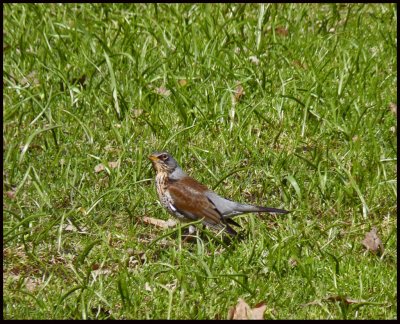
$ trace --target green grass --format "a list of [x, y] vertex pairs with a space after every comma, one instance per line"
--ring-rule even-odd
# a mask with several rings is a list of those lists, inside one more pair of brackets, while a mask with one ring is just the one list
[[[397, 102], [397, 7], [392, 4], [224, 4], [218, 5], [196, 4], [102, 4], [4, 4], [3, 83], [3, 317], [7, 319], [81, 318], [116, 319], [224, 319], [240, 297], [251, 306], [266, 301], [266, 319], [397, 319], [397, 122], [388, 105]], [[187, 172], [222, 195], [235, 200], [291, 210], [287, 216], [252, 214], [235, 218], [242, 226], [246, 238], [229, 246], [199, 239], [193, 245], [172, 234], [175, 230], [158, 228], [142, 222], [143, 216], [170, 219], [157, 200], [151, 167], [146, 155], [161, 148], [169, 151]], [[374, 225], [386, 249], [381, 256], [366, 251], [361, 242]], [[120, 166], [95, 173], [95, 165], [117, 161]], [[239, 82], [246, 92], [234, 105], [232, 98]], [[359, 301], [350, 304], [331, 297], [339, 296]]]

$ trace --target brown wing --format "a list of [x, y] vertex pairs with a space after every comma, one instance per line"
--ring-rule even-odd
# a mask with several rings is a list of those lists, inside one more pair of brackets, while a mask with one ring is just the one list
[[168, 189], [172, 199], [174, 207], [181, 213], [194, 220], [203, 219], [204, 222], [210, 224], [211, 226], [221, 224], [222, 218], [218, 211], [204, 193], [209, 189], [192, 178], [187, 177], [177, 182], [170, 182]]

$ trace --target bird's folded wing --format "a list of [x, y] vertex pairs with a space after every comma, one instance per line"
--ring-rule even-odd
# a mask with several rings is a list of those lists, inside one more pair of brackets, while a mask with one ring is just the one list
[[170, 183], [168, 189], [174, 205], [178, 212], [190, 218], [195, 220], [203, 218], [203, 221], [212, 225], [220, 224], [222, 218], [215, 206], [210, 202], [208, 197], [203, 193], [208, 190], [205, 186], [190, 178], [186, 178], [177, 182]]

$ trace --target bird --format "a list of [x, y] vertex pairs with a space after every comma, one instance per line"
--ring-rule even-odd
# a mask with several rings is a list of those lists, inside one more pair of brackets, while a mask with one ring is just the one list
[[155, 182], [158, 195], [161, 205], [166, 208], [169, 213], [184, 222], [193, 222], [201, 219], [202, 224], [210, 228], [226, 233], [232, 237], [237, 235], [237, 231], [233, 229], [231, 225], [240, 227], [240, 225], [231, 218], [241, 214], [256, 212], [264, 212], [284, 214], [290, 213], [289, 211], [282, 209], [252, 205], [237, 202], [222, 197], [184, 172], [172, 155], [165, 151], [157, 152], [157, 151], [148, 156], [156, 173]]

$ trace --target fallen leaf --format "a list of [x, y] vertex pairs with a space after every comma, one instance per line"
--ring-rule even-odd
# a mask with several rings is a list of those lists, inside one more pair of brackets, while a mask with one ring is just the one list
[[79, 229], [75, 227], [75, 226], [71, 224], [67, 224], [64, 228], [64, 231], [69, 232], [76, 232], [82, 234], [86, 234], [88, 233], [88, 229], [85, 227], [79, 228]]
[[389, 104], [389, 108], [393, 114], [397, 116], [397, 104], [392, 102]]
[[12, 191], [8, 191], [7, 190], [6, 195], [9, 199], [14, 200], [16, 198], [16, 194], [15, 190], [10, 190]]
[[64, 227], [64, 231], [76, 232], [77, 231], [76, 227], [70, 224], [68, 224]]
[[[98, 173], [105, 170], [105, 166], [101, 163], [97, 165], [96, 165], [94, 169], [95, 173]], [[117, 168], [119, 165], [119, 161], [114, 161], [116, 162], [108, 162], [108, 167], [111, 169]]]
[[97, 165], [96, 165], [94, 169], [95, 173], [98, 173], [104, 170], [105, 168], [103, 164], [101, 163]]
[[78, 211], [83, 214], [84, 214], [85, 216], [86, 212], [85, 208], [81, 207], [77, 208], [77, 210]]
[[288, 262], [291, 267], [296, 267], [298, 265], [298, 261], [294, 258], [290, 258]]
[[322, 306], [322, 301], [340, 302], [344, 303], [348, 305], [353, 304], [357, 304], [366, 303], [368, 302], [364, 300], [360, 300], [352, 299], [344, 296], [336, 295], [332, 295], [334, 296], [329, 296], [324, 298], [315, 300], [308, 303], [302, 304], [300, 305], [303, 307], [313, 305], [317, 305]]
[[362, 243], [366, 248], [374, 253], [378, 252], [378, 249], [382, 254], [384, 250], [383, 244], [381, 240], [377, 235], [377, 229], [374, 227], [373, 227], [370, 232], [366, 233], [366, 235]]
[[147, 291], [152, 292], [153, 290], [150, 286], [148, 282], [145, 282], [144, 290], [145, 289]]
[[256, 304], [254, 308], [252, 310], [252, 319], [264, 319], [264, 313], [267, 307], [264, 301], [260, 303]]
[[343, 296], [338, 295], [336, 296], [330, 296], [326, 298], [324, 298], [324, 300], [331, 301], [338, 301], [342, 302], [346, 304], [353, 304], [364, 303], [367, 301], [363, 300], [357, 300], [348, 298]]
[[108, 275], [112, 274], [112, 270], [108, 269], [98, 268], [100, 269], [96, 269], [91, 272], [96, 277], [100, 275]]
[[299, 60], [296, 60], [292, 61], [292, 64], [298, 67], [303, 69], [307, 69], [308, 67], [306, 63], [303, 63]]
[[238, 83], [236, 88], [234, 92], [234, 102], [236, 103], [240, 101], [240, 100], [244, 95], [245, 94], [243, 86], [239, 83]]
[[136, 116], [136, 118], [143, 114], [143, 109], [133, 109], [133, 114], [135, 118]]
[[98, 263], [94, 263], [94, 265], [93, 263], [91, 267], [92, 269], [93, 270], [98, 270], [100, 268], [100, 264]]
[[280, 27], [276, 27], [275, 30], [276, 33], [281, 36], [288, 36], [289, 31], [288, 30], [287, 28], [279, 26]]
[[139, 265], [142, 265], [147, 262], [147, 257], [145, 252], [136, 252], [133, 250], [132, 249], [132, 253], [130, 257], [129, 256], [128, 267], [130, 268], [134, 268]]
[[249, 59], [251, 62], [252, 63], [256, 65], [259, 65], [259, 61], [260, 62], [258, 58], [256, 57], [258, 56], [250, 56]]
[[34, 279], [30, 278], [27, 278], [25, 283], [26, 287], [26, 289], [30, 292], [31, 292], [35, 291], [38, 286], [39, 286], [40, 282], [40, 280], [35, 278]]
[[120, 151], [121, 150], [117, 148], [112, 146], [113, 145], [109, 144], [105, 146], [104, 149], [107, 152], [115, 152], [119, 153]]
[[238, 303], [235, 307], [231, 307], [228, 312], [228, 319], [235, 319], [233, 320], [242, 319], [264, 319], [264, 313], [266, 309], [266, 306], [264, 302], [262, 302], [258, 304], [252, 309], [243, 299], [239, 298]]
[[108, 166], [112, 169], [117, 168], [119, 165], [119, 161], [114, 161], [116, 162], [108, 162]]
[[182, 87], [187, 85], [188, 83], [189, 82], [185, 79], [181, 79], [179, 80], [178, 81], [179, 85], [182, 86]]
[[20, 84], [23, 86], [27, 85], [30, 86], [34, 86], [39, 85], [39, 81], [37, 78], [37, 72], [35, 71], [33, 71], [30, 73], [25, 77], [24, 77], [20, 80]]
[[141, 220], [145, 223], [154, 225], [158, 227], [165, 228], [171, 228], [175, 226], [176, 226], [177, 222], [173, 220], [164, 221], [164, 220], [144, 216]]
[[171, 283], [167, 283], [165, 286], [169, 289], [173, 291], [176, 289], [178, 281], [178, 279], [174, 279]]
[[165, 86], [161, 86], [161, 87], [155, 89], [155, 92], [159, 94], [168, 97], [166, 96], [170, 96], [171, 92], [171, 91], [166, 88]]

